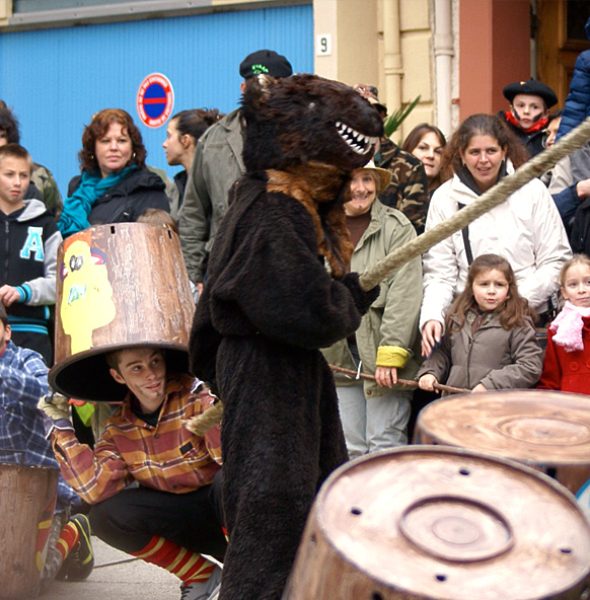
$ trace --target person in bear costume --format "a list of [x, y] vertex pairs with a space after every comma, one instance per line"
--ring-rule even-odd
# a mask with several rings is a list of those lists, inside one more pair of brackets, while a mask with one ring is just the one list
[[384, 125], [377, 110], [349, 86], [312, 75], [298, 75], [278, 80], [262, 75], [249, 81], [241, 101], [246, 124], [243, 155], [246, 173], [230, 191], [229, 208], [212, 249], [203, 295], [196, 309], [190, 340], [191, 370], [210, 383], [223, 401], [222, 448], [224, 463], [223, 504], [230, 541], [224, 564], [220, 600], [280, 600], [315, 494], [326, 477], [347, 459], [333, 376], [319, 349], [355, 333], [366, 310], [377, 297], [378, 288], [363, 292], [357, 274], [347, 272], [353, 247], [348, 238], [342, 204], [346, 199], [351, 171], [366, 164], [372, 157]]

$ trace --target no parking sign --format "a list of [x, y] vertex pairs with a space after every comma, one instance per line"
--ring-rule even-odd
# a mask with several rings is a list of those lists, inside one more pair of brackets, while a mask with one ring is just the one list
[[142, 122], [148, 127], [155, 128], [162, 126], [167, 120], [172, 113], [174, 102], [174, 92], [171, 83], [167, 77], [159, 73], [152, 73], [144, 78], [140, 85], [137, 94], [137, 112]]

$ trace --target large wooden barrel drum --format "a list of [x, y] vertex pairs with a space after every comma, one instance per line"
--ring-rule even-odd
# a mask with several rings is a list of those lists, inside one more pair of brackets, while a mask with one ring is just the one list
[[0, 509], [0, 539], [3, 547], [0, 559], [0, 600], [31, 600], [39, 595], [41, 584], [41, 576], [48, 548], [50, 528], [57, 496], [57, 481], [58, 471], [53, 469], [7, 464], [0, 464], [0, 495], [2, 502]]
[[587, 587], [590, 573], [590, 525], [571, 495], [554, 480], [539, 472], [515, 462], [465, 450], [434, 446], [411, 446], [381, 452], [351, 461], [333, 473], [323, 486], [314, 503], [285, 593], [284, 600], [534, 600], [589, 598]]
[[541, 390], [517, 390], [455, 395], [443, 398], [428, 405], [419, 415], [415, 439], [416, 443], [437, 444], [467, 448], [502, 457], [510, 458], [541, 470], [555, 478], [577, 496], [584, 511], [590, 518], [590, 487], [586, 484], [590, 479], [590, 397], [583, 395]]
[[55, 365], [48, 376], [52, 387], [66, 395], [85, 400], [112, 401], [122, 400], [125, 389], [109, 377], [104, 357], [105, 353], [125, 347], [150, 346], [166, 348], [170, 368], [187, 370], [187, 345], [194, 308], [194, 303], [178, 237], [169, 227], [135, 223], [121, 223], [92, 227], [70, 237], [64, 241], [58, 254], [55, 348]]

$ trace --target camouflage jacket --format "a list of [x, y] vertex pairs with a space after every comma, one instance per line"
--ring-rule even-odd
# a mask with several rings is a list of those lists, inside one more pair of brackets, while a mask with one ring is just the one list
[[421, 161], [409, 153], [402, 150], [388, 138], [382, 138], [381, 143], [381, 148], [374, 158], [376, 166], [389, 170], [392, 175], [391, 183], [379, 197], [380, 201], [386, 205], [400, 210], [412, 223], [418, 234], [422, 233], [424, 229], [429, 202], [428, 181]]
[[45, 205], [49, 213], [56, 220], [58, 219], [63, 207], [63, 201], [56, 182], [51, 172], [45, 167], [37, 163], [33, 163], [30, 186], [25, 195], [26, 199], [36, 198], [42, 201]]

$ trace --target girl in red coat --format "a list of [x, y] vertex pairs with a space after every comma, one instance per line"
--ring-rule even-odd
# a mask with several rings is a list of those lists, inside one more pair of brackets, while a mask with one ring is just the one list
[[576, 254], [563, 266], [560, 276], [560, 292], [566, 302], [562, 310], [548, 328], [548, 338], [543, 371], [538, 387], [544, 389], [552, 389], [586, 394], [590, 394], [590, 258], [584, 255]]

